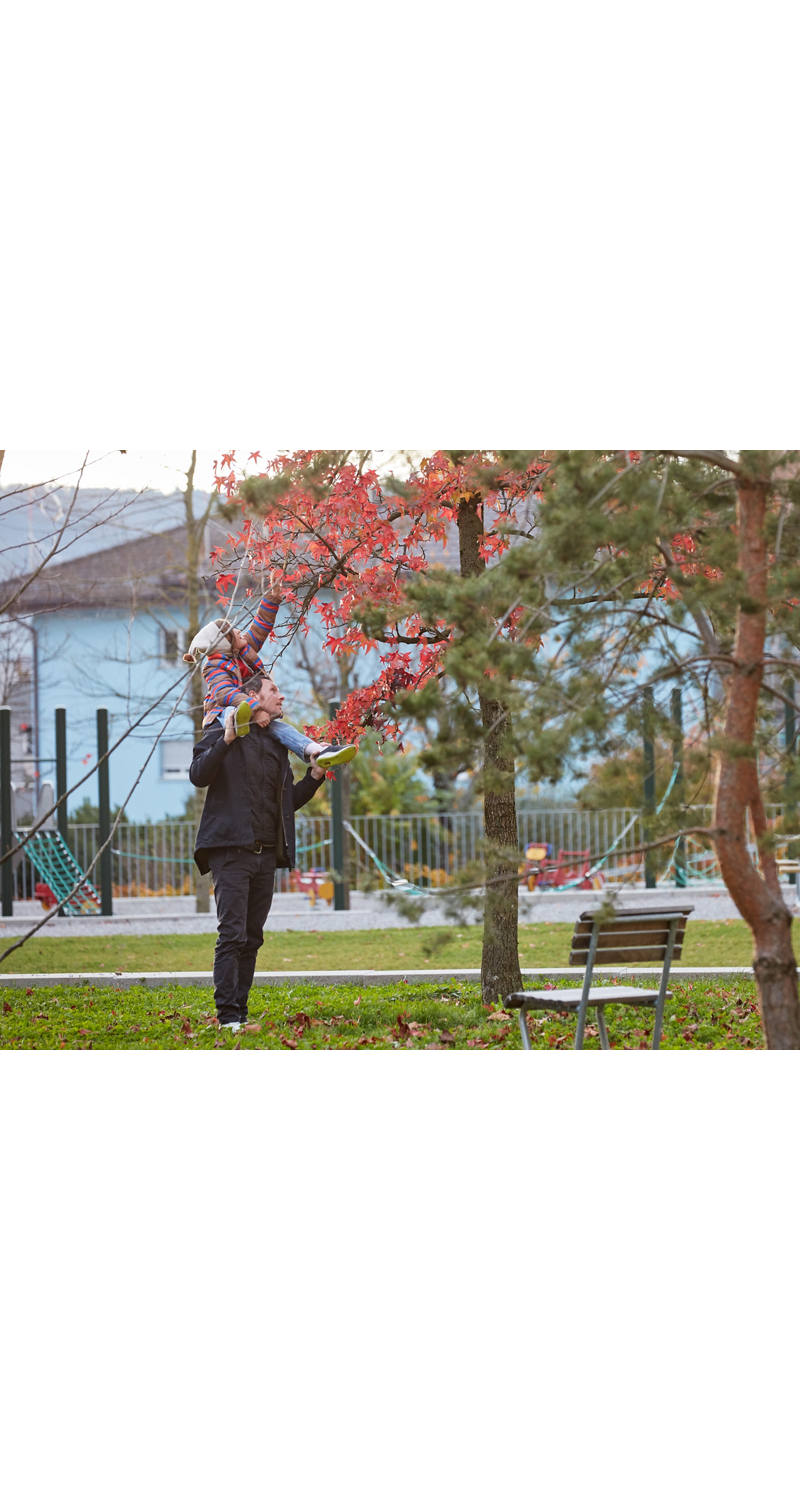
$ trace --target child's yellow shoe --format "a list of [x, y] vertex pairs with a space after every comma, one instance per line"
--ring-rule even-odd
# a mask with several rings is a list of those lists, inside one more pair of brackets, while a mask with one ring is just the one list
[[237, 737], [242, 737], [248, 734], [250, 730], [251, 710], [250, 704], [245, 700], [237, 705], [234, 712], [234, 719]]
[[357, 746], [353, 745], [330, 746], [318, 753], [316, 757], [317, 765], [325, 769], [350, 762], [357, 753]]

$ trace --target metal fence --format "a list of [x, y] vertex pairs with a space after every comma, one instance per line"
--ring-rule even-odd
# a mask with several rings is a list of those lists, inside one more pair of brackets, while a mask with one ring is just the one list
[[[424, 887], [442, 885], [480, 859], [483, 831], [481, 810], [460, 813], [368, 816], [352, 817], [350, 826], [357, 837], [346, 837], [349, 882], [352, 890], [363, 890], [383, 883], [387, 871]], [[632, 878], [641, 867], [642, 855], [633, 851], [645, 840], [640, 809], [622, 808], [589, 812], [567, 807], [520, 809], [517, 817], [520, 858], [529, 843], [548, 844], [556, 856], [560, 850], [589, 851], [593, 866], [602, 861], [603, 876], [609, 880]], [[195, 823], [171, 822], [162, 824], [120, 825], [113, 837], [113, 875], [115, 895], [179, 895], [194, 892], [196, 879], [193, 857]], [[331, 869], [331, 818], [300, 814], [296, 820], [299, 870], [303, 871]], [[98, 827], [92, 824], [70, 824], [69, 843], [80, 866], [86, 870], [98, 848]], [[698, 874], [714, 876], [713, 856], [697, 847]], [[667, 866], [672, 847], [666, 845], [657, 862], [660, 872]], [[288, 872], [279, 872], [276, 889], [288, 890]], [[697, 821], [708, 818], [709, 808], [696, 808], [692, 817]], [[768, 808], [770, 819], [780, 816], [781, 807]]]

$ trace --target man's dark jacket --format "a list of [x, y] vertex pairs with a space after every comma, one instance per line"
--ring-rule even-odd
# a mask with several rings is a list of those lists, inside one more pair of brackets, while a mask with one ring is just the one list
[[[252, 814], [244, 771], [242, 742], [239, 738], [226, 745], [222, 726], [213, 724], [195, 746], [190, 771], [190, 780], [195, 786], [208, 788], [195, 845], [195, 861], [203, 874], [210, 869], [208, 853], [211, 849], [229, 847], [250, 848], [254, 843]], [[276, 865], [291, 869], [295, 863], [295, 837], [294, 810], [308, 802], [323, 783], [311, 777], [310, 769], [300, 782], [293, 782], [286, 748], [274, 741], [281, 763], [281, 805], [284, 849], [277, 852]]]

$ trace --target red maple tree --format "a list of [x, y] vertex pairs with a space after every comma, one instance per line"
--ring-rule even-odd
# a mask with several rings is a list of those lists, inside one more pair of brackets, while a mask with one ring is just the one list
[[[309, 618], [315, 614], [323, 626], [323, 649], [335, 656], [358, 655], [375, 659], [373, 681], [352, 691], [324, 734], [356, 741], [367, 727], [393, 737], [401, 732], [393, 710], [399, 692], [420, 689], [447, 671], [447, 654], [460, 637], [461, 627], [444, 617], [424, 617], [408, 599], [408, 584], [418, 575], [442, 564], [448, 548], [458, 552], [458, 568], [465, 578], [478, 575], [509, 546], [508, 530], [531, 524], [525, 510], [539, 492], [548, 468], [546, 456], [529, 454], [521, 465], [491, 451], [440, 451], [408, 463], [401, 480], [383, 478], [369, 453], [304, 450], [274, 456], [255, 471], [238, 462], [234, 450], [223, 455], [215, 467], [217, 488], [232, 513], [229, 549], [254, 570], [280, 567], [290, 632], [309, 630]], [[521, 986], [517, 940], [517, 837], [513, 755], [506, 706], [494, 697], [488, 676], [478, 698], [484, 733], [484, 825], [486, 841], [486, 897], [482, 977], [484, 997], [490, 1000]], [[513, 634], [519, 622], [512, 610], [501, 620], [485, 617], [485, 630]], [[234, 584], [235, 575], [228, 566], [217, 579], [223, 598]]]

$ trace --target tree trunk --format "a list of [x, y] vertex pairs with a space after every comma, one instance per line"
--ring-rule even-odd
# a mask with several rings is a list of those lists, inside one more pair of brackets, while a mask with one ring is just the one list
[[796, 963], [791, 940], [792, 917], [783, 900], [773, 851], [761, 841], [758, 870], [750, 857], [746, 841], [748, 807], [757, 841], [763, 840], [768, 827], [758, 777], [755, 740], [766, 631], [767, 557], [765, 529], [767, 492], [766, 481], [741, 480], [737, 500], [738, 562], [748, 594], [746, 608], [738, 607], [732, 669], [727, 677], [724, 739], [716, 754], [714, 801], [715, 842], [723, 879], [729, 892], [753, 934], [755, 974], [762, 1022], [769, 1049], [800, 1049], [800, 1003]]
[[[482, 999], [489, 1004], [522, 987], [518, 946], [518, 840], [515, 794], [515, 772], [511, 741], [511, 723], [506, 707], [502, 702], [481, 693], [479, 697], [484, 738], [484, 817], [486, 890], [481, 975]], [[478, 549], [484, 533], [480, 495], [470, 493], [459, 502], [457, 517], [462, 577], [476, 576], [486, 567]]]
[[486, 842], [486, 891], [481, 976], [482, 995], [485, 1003], [492, 1002], [522, 988], [518, 947], [518, 910], [519, 868], [514, 762], [510, 747], [510, 722], [502, 702], [479, 695], [485, 737], [484, 831]]

